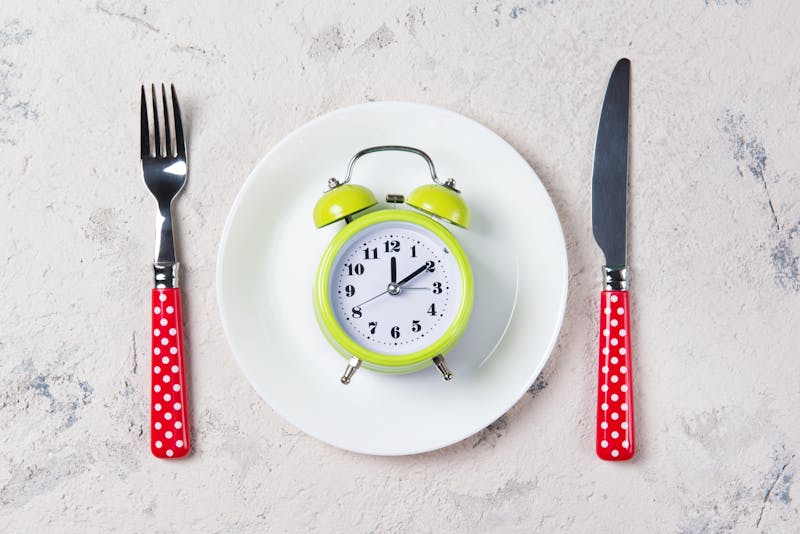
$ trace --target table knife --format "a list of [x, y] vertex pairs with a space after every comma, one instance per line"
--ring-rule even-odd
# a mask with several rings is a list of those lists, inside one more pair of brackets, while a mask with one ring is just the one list
[[626, 254], [626, 233], [630, 60], [623, 58], [618, 61], [610, 77], [603, 104], [596, 139], [592, 184], [592, 223], [595, 240], [605, 255], [605, 265], [603, 269], [604, 286], [600, 299], [600, 321], [596, 432], [596, 453], [601, 460], [622, 461], [633, 457], [635, 449], [633, 384], [631, 358], [630, 306], [628, 288]]

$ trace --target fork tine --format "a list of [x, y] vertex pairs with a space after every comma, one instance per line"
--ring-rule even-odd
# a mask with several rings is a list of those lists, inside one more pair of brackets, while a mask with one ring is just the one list
[[170, 84], [171, 90], [173, 109], [173, 118], [175, 129], [176, 151], [178, 157], [186, 158], [186, 149], [179, 104], [177, 96], [174, 87], [174, 85]]
[[153, 113], [154, 133], [155, 155], [157, 157], [162, 157], [161, 148], [161, 144], [160, 140], [158, 112], [157, 108], [158, 100], [156, 96], [156, 93], [154, 84], [151, 84], [152, 103]]
[[162, 82], [161, 86], [164, 121], [165, 154], [166, 157], [171, 158], [173, 155], [171, 140], [170, 125], [167, 101], [165, 87]]
[[140, 127], [141, 141], [141, 155], [142, 159], [149, 158], [151, 154], [150, 145], [150, 135], [148, 121], [145, 86], [141, 85], [141, 123]]

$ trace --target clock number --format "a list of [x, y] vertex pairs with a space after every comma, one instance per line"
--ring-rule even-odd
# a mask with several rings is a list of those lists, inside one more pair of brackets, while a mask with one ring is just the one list
[[347, 297], [351, 297], [354, 296], [355, 292], [355, 287], [352, 285], [347, 285], [345, 288], [345, 293]]
[[439, 282], [434, 282], [433, 285], [433, 291], [431, 291], [435, 294], [439, 294], [442, 293], [441, 283]]
[[422, 328], [419, 320], [413, 320], [412, 322], [412, 326], [411, 328], [412, 332], [419, 332]]
[[383, 244], [385, 244], [385, 252], [389, 253], [392, 252], [399, 252], [400, 250], [400, 242], [396, 240], [390, 240], [392, 241], [387, 241]]
[[369, 326], [369, 330], [371, 334], [375, 334], [376, 328], [378, 323], [374, 321], [370, 321], [368, 325]]
[[398, 326], [394, 326], [390, 331], [390, 334], [392, 338], [397, 339], [400, 337], [400, 333], [399, 328]]
[[427, 261], [426, 264], [426, 271], [429, 272], [434, 272], [435, 270], [435, 263], [432, 261]]
[[360, 307], [357, 306], [352, 308], [352, 317], [355, 318], [361, 318], [362, 316], [362, 311]]
[[365, 256], [365, 260], [379, 259], [378, 258], [378, 253], [377, 248], [373, 248], [371, 249], [368, 248], [364, 249]]
[[411, 253], [412, 251], [411, 257], [417, 257], [416, 252], [416, 245], [413, 245], [411, 248]]
[[436, 316], [437, 314], [435, 306], [436, 305], [432, 303], [429, 308], [428, 307], [427, 313], [432, 316]]
[[352, 276], [353, 275], [362, 275], [364, 272], [364, 267], [361, 263], [353, 265], [354, 264], [347, 264], [346, 266], [348, 270], [348, 275]]

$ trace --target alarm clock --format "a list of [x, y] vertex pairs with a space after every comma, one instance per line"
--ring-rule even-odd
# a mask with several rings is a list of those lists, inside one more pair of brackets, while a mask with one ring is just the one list
[[[440, 181], [431, 158], [421, 150], [409, 146], [384, 145], [362, 149], [350, 159], [345, 179], [329, 178], [327, 190], [314, 206], [313, 223], [319, 228], [341, 221], [345, 223], [326, 248], [319, 263], [313, 289], [313, 304], [319, 326], [332, 347], [348, 361], [340, 382], [347, 385], [360, 367], [383, 373], [400, 374], [415, 372], [434, 364], [447, 382], [453, 377], [444, 358], [464, 333], [471, 315], [474, 295], [473, 276], [468, 257], [458, 240], [444, 225], [451, 224], [466, 229], [470, 223], [470, 212], [453, 179]], [[386, 194], [386, 202], [400, 207], [365, 211], [379, 204], [374, 194], [367, 187], [349, 183], [355, 163], [364, 155], [385, 151], [400, 151], [418, 155], [426, 161], [433, 182], [416, 187], [408, 196], [396, 193]]]

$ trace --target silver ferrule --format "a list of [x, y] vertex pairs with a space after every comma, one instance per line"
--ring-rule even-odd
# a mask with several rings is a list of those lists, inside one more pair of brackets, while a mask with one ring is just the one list
[[628, 289], [627, 274], [627, 268], [626, 264], [621, 266], [603, 266], [604, 274], [604, 289], [607, 291], [625, 291]]
[[155, 288], [175, 288], [179, 287], [178, 272], [179, 263], [161, 263], [157, 262], [153, 264], [154, 266], [154, 274]]

